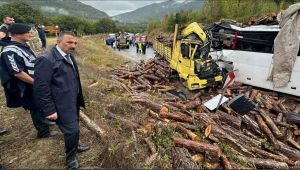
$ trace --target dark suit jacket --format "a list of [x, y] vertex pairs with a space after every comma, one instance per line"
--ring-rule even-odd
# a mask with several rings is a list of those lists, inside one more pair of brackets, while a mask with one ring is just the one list
[[65, 60], [63, 56], [59, 53], [55, 46], [50, 51], [43, 56], [37, 59], [35, 64], [34, 83], [34, 94], [35, 102], [40, 109], [43, 113], [45, 117], [57, 112], [58, 116], [57, 123], [59, 124], [64, 123], [68, 123], [78, 121], [78, 115], [80, 106], [85, 107], [79, 75], [78, 68], [73, 56], [71, 56], [74, 66], [76, 71], [74, 71], [72, 64]]

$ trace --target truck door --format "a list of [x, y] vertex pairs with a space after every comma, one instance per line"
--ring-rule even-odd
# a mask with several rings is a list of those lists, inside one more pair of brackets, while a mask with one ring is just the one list
[[180, 48], [180, 53], [178, 59], [177, 71], [179, 72], [179, 76], [184, 79], [187, 79], [188, 77], [191, 64], [190, 58], [191, 56], [191, 47], [189, 43], [181, 43]]

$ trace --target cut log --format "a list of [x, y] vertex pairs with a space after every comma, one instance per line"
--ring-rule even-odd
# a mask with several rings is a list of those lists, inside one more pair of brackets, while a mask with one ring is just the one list
[[233, 113], [232, 109], [227, 106], [226, 104], [222, 104], [221, 107], [229, 114], [233, 114]]
[[259, 112], [260, 114], [264, 119], [266, 123], [275, 136], [276, 137], [280, 139], [284, 137], [283, 135], [273, 121], [267, 114], [263, 109], [259, 109]]
[[280, 149], [279, 148], [278, 152], [284, 155], [290, 159], [290, 160], [295, 161], [300, 161], [300, 154], [299, 150], [293, 148], [279, 141]]
[[271, 159], [252, 158], [246, 157], [248, 158], [244, 158], [245, 160], [254, 164], [255, 164], [256, 168], [260, 169], [261, 168], [266, 169], [264, 168], [269, 169], [287, 169], [289, 168], [287, 164], [288, 163], [283, 162], [279, 162]]
[[191, 140], [196, 141], [201, 141], [200, 137], [191, 131], [185, 128], [179, 124], [177, 123], [172, 124], [180, 131], [188, 136]]
[[203, 162], [205, 158], [206, 157], [202, 154], [198, 154], [200, 153], [193, 155], [192, 158], [195, 162]]
[[227, 124], [232, 126], [236, 128], [236, 129], [240, 129], [242, 121], [240, 117], [233, 116], [219, 110], [217, 110], [216, 113], [217, 116], [218, 114], [218, 120], [219, 120], [226, 123]]
[[251, 100], [255, 100], [254, 99], [258, 93], [259, 91], [255, 89], [252, 89], [251, 94], [249, 99]]
[[194, 141], [181, 138], [177, 137], [174, 137], [173, 140], [176, 146], [180, 146], [189, 149], [202, 153], [209, 152], [213, 154], [218, 157], [220, 157], [222, 153], [221, 149], [218, 146], [209, 144], [207, 143], [202, 143]]
[[122, 122], [128, 127], [133, 128], [131, 129], [136, 129], [141, 127], [140, 125], [136, 123], [126, 119], [122, 117], [108, 111], [107, 114], [108, 118], [109, 118], [121, 121]]
[[155, 153], [146, 158], [145, 163], [146, 166], [148, 166], [152, 164], [157, 158], [159, 155], [158, 153]]
[[144, 140], [148, 146], [152, 154], [156, 153], [157, 151], [156, 152], [156, 147], [154, 143], [152, 142], [150, 137], [145, 138]]
[[283, 113], [278, 113], [276, 120], [278, 122], [282, 122], [283, 118]]
[[211, 134], [212, 126], [213, 125], [208, 125], [205, 130], [205, 137], [207, 137]]
[[255, 121], [252, 119], [247, 115], [243, 115], [242, 117], [241, 115], [242, 122], [247, 125], [248, 129], [254, 132], [260, 136], [262, 136], [262, 134], [259, 126], [256, 121]]
[[176, 113], [162, 113], [159, 115], [163, 118], [166, 118], [175, 120], [179, 121], [184, 122], [192, 123], [193, 121], [192, 117], [187, 116], [182, 114]]
[[269, 141], [273, 146], [275, 149], [279, 149], [280, 147], [277, 140], [274, 136], [271, 131], [266, 124], [262, 118], [259, 114], [256, 114], [257, 121], [261, 129], [267, 137]]
[[222, 154], [221, 157], [222, 162], [224, 166], [224, 169], [233, 169], [233, 168], [230, 162], [226, 156], [227, 155]]
[[199, 169], [198, 165], [197, 164], [192, 158], [192, 157], [187, 149], [185, 148], [174, 147], [172, 150], [172, 168], [175, 169]]
[[286, 162], [287, 164], [292, 166], [293, 164], [294, 166], [294, 163], [291, 159], [290, 161], [287, 157], [279, 156], [281, 155], [276, 155], [272, 153], [259, 149], [255, 147], [250, 148], [251, 151], [262, 156], [266, 158], [272, 159], [280, 162]]
[[201, 106], [202, 102], [201, 104], [201, 101], [195, 100], [196, 101], [192, 101], [184, 105], [184, 109], [185, 109], [189, 110], [194, 109], [199, 106]]
[[153, 118], [157, 119], [163, 122], [168, 122], [171, 120], [168, 119], [159, 117], [159, 114], [151, 110], [149, 110], [149, 115]]
[[293, 134], [291, 130], [289, 129], [288, 128], [287, 135], [287, 140], [286, 138], [287, 143], [288, 143], [295, 148], [299, 150], [300, 150], [300, 146], [299, 145], [293, 138]]
[[218, 125], [208, 114], [204, 113], [196, 113], [194, 117], [195, 119], [201, 127], [202, 128], [211, 124], [212, 125], [212, 129], [211, 134], [209, 137], [212, 135], [217, 139], [226, 143], [235, 148], [244, 154], [248, 156], [255, 156], [250, 152], [243, 146], [244, 144], [237, 139], [228, 134], [221, 128]]
[[198, 98], [199, 98], [202, 94], [201, 90], [200, 92], [198, 92], [191, 97], [190, 100], [194, 100]]
[[160, 112], [160, 111], [163, 106], [147, 99], [133, 99], [130, 101], [142, 103], [146, 106], [144, 107], [146, 107], [154, 111], [155, 112]]
[[188, 123], [180, 122], [176, 122], [187, 129], [194, 131], [198, 130], [196, 129], [198, 128], [194, 125]]
[[99, 84], [98, 80], [97, 82], [95, 82], [88, 86], [88, 88], [92, 88], [98, 86]]
[[85, 116], [84, 112], [80, 111], [79, 114], [80, 119], [83, 124], [90, 130], [95, 133], [98, 137], [104, 137], [105, 135], [105, 131], [101, 128], [93, 121], [86, 115]]
[[143, 75], [143, 77], [148, 79], [151, 80], [159, 81], [160, 79], [160, 78], [154, 75], [153, 75], [145, 74], [147, 75]]

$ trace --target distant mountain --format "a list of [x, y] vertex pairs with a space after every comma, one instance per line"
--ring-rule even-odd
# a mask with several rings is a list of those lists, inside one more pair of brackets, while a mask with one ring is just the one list
[[202, 8], [204, 4], [204, 0], [187, 0], [183, 1], [169, 0], [164, 2], [158, 3], [156, 3], [139, 8], [133, 11], [117, 15], [112, 17], [115, 20], [117, 20], [121, 22], [132, 23], [142, 22], [146, 22], [150, 19], [163, 19], [163, 17], [167, 14], [173, 13], [181, 11], [187, 11], [198, 10]]
[[[50, 16], [61, 15], [65, 15], [76, 16], [89, 19], [97, 19], [109, 16], [104, 12], [96, 9], [88, 5], [86, 5], [76, 0], [22, 0], [25, 2], [31, 5], [35, 8], [37, 8], [41, 10], [45, 15]], [[12, 2], [12, 0], [0, 0], [0, 5]]]

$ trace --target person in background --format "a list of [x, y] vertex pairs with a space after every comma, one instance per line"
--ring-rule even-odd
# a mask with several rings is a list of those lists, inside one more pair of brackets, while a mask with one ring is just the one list
[[37, 27], [36, 25], [36, 28], [38, 32], [38, 34], [42, 44], [42, 48], [45, 49], [46, 47], [46, 35], [44, 29], [43, 30], [42, 25], [38, 25]]
[[3, 19], [3, 23], [0, 27], [0, 38], [1, 40], [10, 39], [9, 37], [10, 37], [9, 33], [8, 32], [8, 27], [14, 23], [14, 19], [10, 16], [4, 16]]
[[30, 32], [32, 37], [28, 42], [28, 44], [35, 54], [39, 55], [40, 54], [43, 52], [42, 45], [42, 43], [39, 37], [39, 34], [34, 24], [29, 25], [31, 26], [31, 28]]
[[63, 132], [65, 144], [66, 162], [68, 169], [79, 169], [79, 163], [76, 157], [76, 153], [89, 150], [89, 146], [83, 146], [79, 145], [79, 113], [80, 107], [85, 107], [77, 64], [74, 58], [73, 54], [77, 45], [77, 39], [74, 32], [69, 32], [61, 32], [58, 37], [57, 44], [45, 54], [37, 59], [35, 66], [34, 87], [34, 94], [35, 102], [42, 112], [43, 116], [50, 120], [55, 121], [61, 131]]
[[2, 51], [4, 47], [8, 44], [11, 38], [8, 31], [8, 27], [14, 23], [14, 19], [12, 17], [8, 16], [4, 16], [3, 19], [3, 23], [0, 27], [0, 41], [1, 51]]

